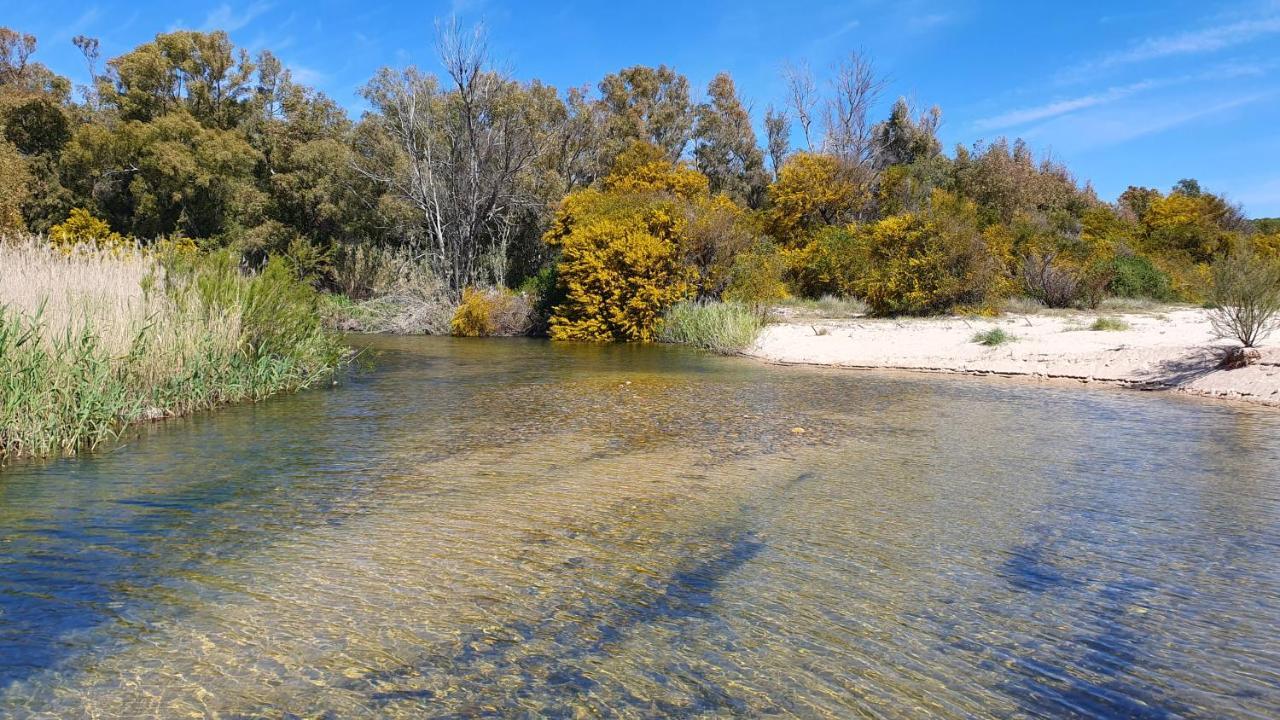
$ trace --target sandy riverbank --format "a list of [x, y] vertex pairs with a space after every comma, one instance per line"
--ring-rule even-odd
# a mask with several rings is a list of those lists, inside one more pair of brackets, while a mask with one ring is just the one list
[[[772, 362], [834, 366], [1037, 377], [1111, 383], [1146, 389], [1165, 389], [1205, 396], [1226, 397], [1280, 407], [1280, 337], [1272, 336], [1263, 346], [1261, 363], [1237, 370], [1218, 370], [1218, 350], [1231, 344], [1214, 338], [1205, 310], [1178, 307], [1163, 312], [1008, 315], [997, 318], [867, 319], [816, 319], [788, 318], [767, 327], [746, 355]], [[1011, 342], [990, 348], [972, 341], [975, 333], [997, 327], [1017, 337]], [[1089, 330], [1091, 323], [1100, 316], [1122, 319], [1128, 329], [1113, 331]]]

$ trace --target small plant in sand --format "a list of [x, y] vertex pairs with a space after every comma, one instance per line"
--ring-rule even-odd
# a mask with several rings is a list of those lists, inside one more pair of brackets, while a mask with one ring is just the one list
[[1130, 329], [1130, 325], [1124, 321], [1118, 318], [1108, 317], [1099, 317], [1090, 325], [1089, 329], [1093, 331], [1124, 331]]
[[976, 333], [971, 339], [974, 342], [989, 347], [993, 347], [1005, 344], [1013, 341], [1017, 339], [1015, 336], [998, 327]]
[[1280, 325], [1280, 263], [1257, 254], [1244, 244], [1240, 244], [1213, 266], [1213, 282], [1209, 317], [1216, 335], [1221, 338], [1234, 339], [1247, 349], [1254, 348]]

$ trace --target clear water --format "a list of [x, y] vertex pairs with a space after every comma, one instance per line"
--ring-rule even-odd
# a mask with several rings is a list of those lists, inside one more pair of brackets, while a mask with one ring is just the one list
[[846, 717], [1280, 717], [1280, 412], [1159, 395], [953, 378], [773, 367], [664, 347], [547, 345], [539, 342], [367, 339], [372, 368], [353, 373], [340, 386], [158, 426], [108, 453], [0, 470], [0, 717], [647, 717], [668, 715]]

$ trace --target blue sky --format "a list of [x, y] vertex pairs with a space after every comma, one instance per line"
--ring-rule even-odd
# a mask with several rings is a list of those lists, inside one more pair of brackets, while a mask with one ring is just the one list
[[716, 71], [729, 70], [759, 119], [768, 103], [783, 101], [782, 63], [805, 60], [818, 72], [852, 49], [865, 49], [890, 79], [886, 104], [899, 94], [923, 105], [941, 105], [946, 145], [1017, 135], [1063, 162], [1110, 201], [1130, 183], [1166, 188], [1185, 176], [1244, 204], [1250, 216], [1280, 216], [1280, 0], [1229, 2], [1033, 3], [914, 0], [793, 3], [744, 0], [700, 3], [671, 1], [538, 3], [495, 0], [390, 1], [291, 0], [34, 2], [0, 0], [0, 23], [38, 35], [38, 59], [81, 82], [87, 74], [69, 38], [81, 33], [99, 37], [106, 57], [117, 55], [161, 32], [177, 28], [224, 29], [250, 50], [273, 49], [294, 71], [296, 78], [317, 86], [354, 111], [363, 109], [357, 90], [381, 65], [433, 67], [433, 19], [456, 14], [465, 22], [485, 22], [496, 57], [521, 78], [538, 78], [561, 87], [596, 83], [604, 74], [629, 65], [667, 63], [687, 75], [699, 93]]

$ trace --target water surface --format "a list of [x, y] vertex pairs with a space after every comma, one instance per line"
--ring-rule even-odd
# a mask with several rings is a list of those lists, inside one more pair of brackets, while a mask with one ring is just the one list
[[108, 453], [0, 470], [0, 717], [648, 717], [664, 715], [846, 717], [1280, 717], [1280, 412], [1164, 395], [969, 379], [773, 367], [667, 347], [552, 345], [541, 342], [366, 338], [373, 367], [350, 374], [339, 386], [156, 426]]

